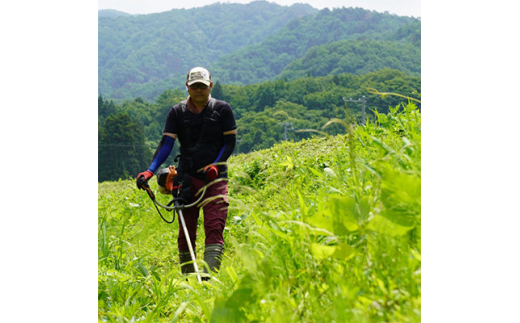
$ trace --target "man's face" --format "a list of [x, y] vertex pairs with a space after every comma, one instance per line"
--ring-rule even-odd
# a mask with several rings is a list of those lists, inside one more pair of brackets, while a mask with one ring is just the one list
[[211, 90], [213, 84], [211, 82], [209, 86], [208, 86], [203, 83], [199, 82], [197, 82], [188, 87], [188, 92], [190, 96], [190, 97], [194, 103], [204, 104], [208, 101]]

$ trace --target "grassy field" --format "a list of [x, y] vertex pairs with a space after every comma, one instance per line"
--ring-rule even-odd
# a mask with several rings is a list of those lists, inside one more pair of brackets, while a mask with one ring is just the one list
[[[412, 102], [395, 108], [385, 115], [377, 115], [377, 120], [368, 120], [365, 127], [356, 126], [342, 120], [331, 120], [345, 125], [345, 136], [322, 136], [295, 143], [286, 142], [267, 150], [232, 157], [229, 162], [230, 174], [230, 209], [225, 231], [226, 249], [221, 269], [214, 279], [201, 285], [193, 276], [187, 280], [180, 273], [177, 248], [178, 221], [168, 225], [161, 220], [148, 196], [136, 188], [133, 180], [99, 183], [98, 278], [98, 319], [102, 322], [421, 322], [421, 114]], [[203, 252], [204, 231], [200, 225], [196, 249], [200, 259]], [[154, 177], [149, 184], [164, 205], [169, 197], [159, 194]]]

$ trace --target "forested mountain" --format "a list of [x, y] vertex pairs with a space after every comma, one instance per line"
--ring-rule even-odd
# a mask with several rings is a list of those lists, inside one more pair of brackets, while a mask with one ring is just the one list
[[[212, 72], [214, 84], [212, 96], [230, 103], [235, 115], [239, 131], [235, 153], [246, 153], [271, 147], [282, 140], [300, 141], [315, 134], [307, 129], [318, 131], [332, 118], [361, 120], [363, 105], [368, 118], [374, 118], [374, 110], [384, 114], [390, 108], [408, 100], [395, 96], [382, 97], [369, 92], [368, 88], [419, 98], [421, 90], [421, 23], [418, 19], [374, 12], [358, 8], [326, 9], [320, 11], [307, 5], [282, 6], [264, 1], [257, 1], [246, 5], [236, 4], [215, 4], [201, 8], [176, 10], [151, 15], [128, 15], [113, 11], [99, 11], [99, 22], [98, 181], [104, 181], [132, 177], [147, 167], [161, 137], [168, 109], [187, 97], [183, 87], [187, 71], [193, 66], [205, 66]], [[325, 128], [328, 134], [334, 135], [346, 131], [339, 123]], [[165, 164], [171, 164], [178, 151], [177, 144]]]
[[180, 88], [189, 69], [197, 65], [209, 67], [222, 56], [233, 52], [248, 45], [259, 43], [267, 37], [274, 34], [288, 22], [295, 18], [315, 13], [319, 11], [308, 5], [296, 4], [289, 7], [263, 1], [257, 1], [246, 5], [238, 4], [224, 4], [218, 3], [200, 8], [188, 9], [178, 9], [154, 14], [111, 17], [100, 15], [98, 22], [98, 44], [99, 94], [116, 99], [128, 99], [139, 96], [149, 100], [155, 99], [163, 91], [176, 85]]
[[[326, 9], [319, 11], [307, 5], [296, 4], [289, 7], [263, 1], [257, 1], [247, 4], [215, 4], [200, 8], [173, 10], [157, 14], [111, 17], [99, 15], [99, 94], [111, 99], [129, 99], [139, 96], [146, 100], [155, 100], [165, 89], [182, 87], [187, 70], [194, 66], [204, 66], [210, 69], [215, 80], [223, 84], [253, 84], [275, 79], [283, 71], [294, 61], [304, 57], [308, 50], [319, 52], [331, 48], [317, 49], [313, 47], [344, 40], [382, 40], [413, 44], [420, 48], [420, 21], [414, 18], [399, 16], [356, 8]], [[403, 55], [401, 64], [386, 64], [393, 52], [388, 54], [383, 48], [378, 54], [378, 63], [367, 67], [360, 73], [374, 70], [369, 67], [386, 67], [400, 69], [407, 72], [420, 70], [420, 53], [414, 49], [414, 55]], [[342, 71], [321, 69], [319, 75], [337, 74]], [[351, 66], [343, 71], [353, 71]]]
[[308, 76], [319, 76], [334, 75], [346, 73], [357, 74], [364, 74], [386, 68], [395, 69], [405, 72], [412, 75], [419, 76], [421, 71], [420, 48], [410, 43], [406, 43], [394, 41], [354, 40], [349, 40], [345, 41], [340, 41], [314, 47], [308, 50], [302, 58], [293, 61], [276, 77], [291, 80]]
[[[403, 28], [408, 25], [418, 23], [415, 18], [403, 17], [356, 8], [343, 8], [333, 10], [323, 9], [318, 14], [307, 16], [291, 21], [275, 35], [268, 38], [261, 43], [244, 48], [222, 58], [210, 68], [222, 83], [251, 84], [274, 79], [291, 62], [305, 55], [306, 51], [316, 46], [347, 39], [398, 40], [404, 42], [408, 41], [408, 35], [415, 30]], [[420, 54], [413, 59], [420, 62]], [[414, 69], [420, 69], [420, 64]]]

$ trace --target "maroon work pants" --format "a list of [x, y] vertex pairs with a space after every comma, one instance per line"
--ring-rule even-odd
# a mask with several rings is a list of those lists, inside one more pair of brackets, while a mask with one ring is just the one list
[[[228, 213], [228, 181], [221, 181], [209, 185], [204, 196], [202, 204], [205, 235], [205, 244], [220, 244], [224, 245], [223, 233]], [[193, 249], [196, 250], [196, 239], [198, 220], [200, 211], [200, 207], [195, 206], [183, 210], [182, 212], [189, 234]], [[178, 247], [179, 251], [184, 251], [189, 249], [183, 229], [179, 218], [179, 224]], [[195, 201], [198, 197], [194, 195], [205, 185], [205, 181], [191, 177], [191, 195]], [[206, 204], [207, 199], [211, 201]]]

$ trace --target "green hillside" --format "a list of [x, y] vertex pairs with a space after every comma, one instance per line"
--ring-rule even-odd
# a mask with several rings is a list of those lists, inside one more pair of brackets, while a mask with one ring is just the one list
[[386, 68], [398, 70], [410, 75], [420, 76], [421, 70], [421, 53], [420, 48], [410, 43], [405, 43], [394, 41], [352, 40], [329, 43], [325, 45], [313, 47], [300, 59], [295, 60], [288, 64], [284, 70], [279, 74], [277, 78], [292, 80], [309, 76], [318, 76], [335, 75], [347, 73], [359, 75], [377, 71]]
[[277, 31], [292, 19], [317, 12], [317, 10], [308, 5], [296, 4], [289, 7], [263, 1], [256, 1], [246, 5], [218, 3], [199, 8], [187, 9], [176, 9], [166, 12], [144, 15], [109, 17], [100, 15], [98, 22], [98, 44], [99, 94], [115, 99], [130, 98], [138, 96], [148, 99], [154, 99], [166, 89], [182, 85], [188, 70], [194, 66], [209, 66], [221, 57], [248, 45], [260, 42]]
[[[182, 89], [187, 71], [193, 66], [205, 66], [212, 72], [214, 79], [222, 84], [255, 84], [274, 79], [290, 64], [306, 55], [307, 51], [323, 51], [314, 47], [345, 40], [378, 40], [397, 41], [406, 46], [413, 44], [420, 49], [420, 21], [414, 18], [397, 16], [358, 8], [324, 9], [320, 11], [307, 5], [297, 4], [290, 6], [282, 6], [264, 1], [256, 1], [244, 5], [240, 4], [218, 3], [200, 8], [188, 9], [178, 9], [156, 14], [111, 17], [100, 15], [98, 21], [98, 92], [106, 98], [122, 100], [139, 97], [152, 102], [167, 89]], [[379, 68], [393, 68], [416, 72], [420, 69], [420, 51], [414, 49], [410, 54], [400, 57], [401, 65], [390, 60], [394, 50], [389, 53], [382, 49], [377, 55], [378, 61], [365, 66], [349, 65], [355, 75]], [[320, 69], [320, 75], [338, 74], [336, 67], [327, 65], [329, 69]], [[368, 58], [362, 57], [357, 59], [365, 62]], [[364, 49], [369, 54], [377, 49], [372, 50]], [[325, 64], [330, 64], [324, 56]]]
[[[307, 51], [314, 47], [333, 42], [352, 39], [391, 40], [405, 42], [410, 41], [409, 33], [414, 33], [416, 29], [404, 28], [412, 24], [416, 27], [418, 20], [408, 17], [403, 17], [356, 8], [341, 8], [332, 10], [324, 9], [317, 14], [303, 17], [290, 22], [276, 34], [266, 39], [259, 44], [251, 45], [223, 57], [211, 67], [214, 73], [222, 83], [250, 84], [257, 83], [273, 79], [283, 71], [285, 67], [296, 59], [303, 57]], [[413, 51], [413, 60], [414, 70], [420, 70], [420, 62], [418, 66], [416, 61], [420, 61], [420, 51]], [[327, 73], [321, 75], [328, 75], [334, 71], [334, 66]], [[392, 55], [381, 52], [381, 56]], [[325, 56], [316, 58], [327, 60]], [[408, 55], [400, 59], [407, 60]], [[357, 66], [358, 70], [364, 66]], [[382, 67], [393, 68], [387, 65]], [[368, 71], [374, 71], [368, 67]], [[356, 69], [355, 74], [359, 73]]]
[[[230, 176], [230, 211], [225, 231], [226, 249], [221, 269], [214, 279], [201, 285], [191, 276], [187, 282], [180, 273], [176, 243], [178, 219], [170, 226], [162, 221], [145, 192], [136, 189], [134, 180], [100, 183], [98, 193], [99, 218], [98, 245], [98, 319], [107, 322], [421, 322], [421, 114], [413, 103], [393, 108], [362, 127], [350, 123], [349, 118], [332, 120], [343, 127], [344, 135], [310, 138], [297, 143], [283, 142], [270, 149], [232, 157], [229, 162]], [[199, 227], [197, 242], [204, 241], [204, 231]], [[197, 246], [199, 256], [204, 253], [200, 242]], [[157, 191], [157, 185], [152, 177], [151, 188]], [[157, 193], [164, 204], [169, 198]]]

